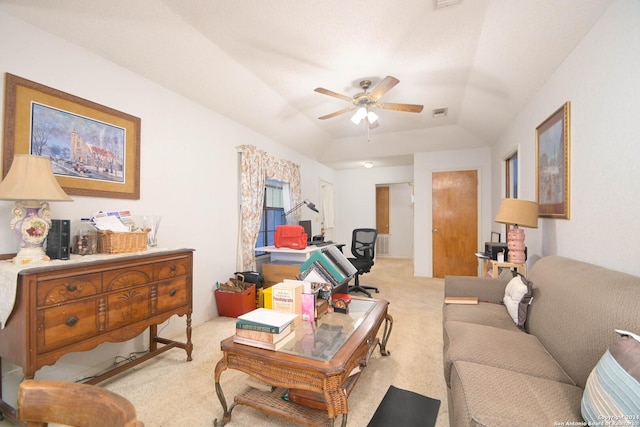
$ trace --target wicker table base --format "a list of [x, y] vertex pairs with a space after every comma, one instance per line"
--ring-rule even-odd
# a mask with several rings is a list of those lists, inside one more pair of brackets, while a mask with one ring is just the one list
[[[235, 398], [235, 403], [252, 407], [282, 417], [291, 419], [294, 421], [305, 425], [329, 427], [333, 426], [334, 420], [328, 417], [327, 412], [315, 409], [302, 405], [286, 401], [281, 398], [286, 389], [282, 388], [276, 388], [271, 392], [265, 392], [249, 387]], [[346, 413], [342, 416], [346, 420]]]

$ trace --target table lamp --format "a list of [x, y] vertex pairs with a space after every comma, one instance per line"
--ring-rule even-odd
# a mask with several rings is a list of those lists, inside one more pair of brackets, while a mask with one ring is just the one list
[[25, 264], [41, 261], [49, 261], [49, 257], [44, 253], [43, 244], [48, 234], [51, 225], [49, 205], [46, 201], [73, 201], [59, 185], [52, 171], [50, 159], [46, 157], [21, 154], [16, 154], [9, 171], [0, 184], [0, 200], [14, 200], [13, 217], [10, 224], [16, 238], [20, 246], [19, 252], [13, 260], [13, 264]]
[[[508, 262], [521, 264], [526, 261], [525, 250], [525, 235], [524, 231], [521, 227], [537, 228], [538, 224], [538, 202], [509, 198], [504, 198], [502, 202], [495, 220], [496, 222], [506, 224], [508, 229], [507, 236]], [[514, 225], [510, 230], [509, 225]]]

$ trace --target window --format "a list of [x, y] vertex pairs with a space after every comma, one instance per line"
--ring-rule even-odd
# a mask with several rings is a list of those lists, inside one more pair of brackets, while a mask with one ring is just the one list
[[[283, 191], [284, 183], [276, 180], [267, 179], [264, 192], [264, 197], [263, 210], [260, 228], [256, 245], [256, 247], [269, 246], [274, 244], [274, 238], [276, 227], [285, 224], [283, 198]], [[264, 252], [257, 252], [256, 255], [262, 254]]]
[[506, 174], [505, 181], [506, 184], [505, 195], [506, 198], [518, 198], [518, 155], [517, 151], [506, 158], [505, 163], [505, 170]]

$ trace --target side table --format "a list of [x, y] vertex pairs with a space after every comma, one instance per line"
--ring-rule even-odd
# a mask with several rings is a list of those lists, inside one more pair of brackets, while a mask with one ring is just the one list
[[499, 275], [499, 268], [508, 268], [513, 269], [513, 268], [517, 269], [519, 273], [526, 277], [526, 263], [514, 263], [492, 260], [491, 259], [490, 263], [492, 267], [492, 277], [496, 279]]

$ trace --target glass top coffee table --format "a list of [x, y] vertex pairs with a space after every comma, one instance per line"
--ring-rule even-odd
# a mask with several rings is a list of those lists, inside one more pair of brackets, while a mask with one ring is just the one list
[[[342, 426], [346, 426], [348, 410], [347, 398], [377, 345], [382, 355], [389, 356], [386, 346], [394, 321], [387, 311], [388, 302], [384, 300], [352, 297], [348, 314], [338, 313], [327, 313], [314, 323], [301, 321], [294, 326], [295, 337], [277, 352], [235, 343], [232, 336], [220, 342], [223, 356], [215, 367], [215, 387], [224, 412], [222, 421], [215, 420], [214, 425], [222, 426], [231, 420], [231, 412], [237, 404], [246, 405], [309, 426], [332, 426], [337, 416], [342, 415]], [[234, 403], [228, 408], [220, 383], [221, 374], [227, 369], [239, 370], [265, 383], [272, 385], [273, 391], [264, 391], [249, 387], [234, 398]], [[282, 394], [288, 389], [302, 390], [319, 394], [326, 403], [326, 411], [282, 400]], [[376, 335], [384, 322], [384, 330], [380, 340]]]

